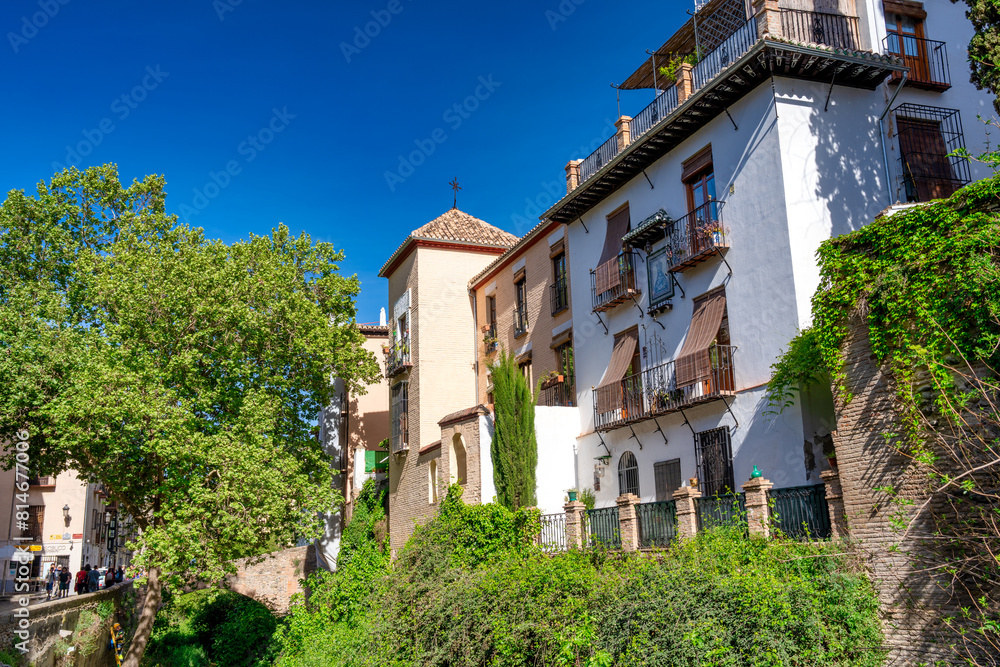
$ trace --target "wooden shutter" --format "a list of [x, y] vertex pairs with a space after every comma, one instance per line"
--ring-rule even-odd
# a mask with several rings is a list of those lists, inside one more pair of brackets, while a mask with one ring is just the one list
[[638, 336], [638, 329], [634, 327], [626, 331], [616, 335], [611, 359], [600, 383], [595, 389], [597, 397], [597, 409], [599, 413], [606, 413], [622, 408], [622, 397], [620, 383], [632, 362], [637, 350]]
[[627, 205], [625, 207], [608, 218], [604, 245], [598, 266], [602, 265], [617, 257], [622, 249], [622, 238], [629, 231], [630, 225], [629, 209]]
[[672, 499], [673, 492], [681, 487], [681, 477], [680, 458], [667, 461], [654, 463], [654, 474], [656, 489], [656, 502], [662, 502], [667, 501]]
[[920, 201], [948, 197], [959, 187], [948, 156], [948, 151], [938, 122], [901, 117], [897, 120], [897, 130], [904, 166], [912, 179]]
[[676, 360], [676, 383], [678, 388], [690, 386], [711, 376], [711, 362], [709, 354], [709, 347], [717, 335], [725, 313], [726, 301], [725, 291], [710, 292], [705, 298], [695, 301], [691, 324], [684, 342]]

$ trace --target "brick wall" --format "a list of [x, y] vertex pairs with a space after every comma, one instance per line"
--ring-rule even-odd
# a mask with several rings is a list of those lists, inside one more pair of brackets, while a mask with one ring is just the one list
[[[471, 504], [483, 503], [482, 492], [482, 479], [481, 458], [489, 455], [489, 443], [480, 443], [479, 419], [482, 411], [477, 410], [462, 420], [441, 425], [441, 483], [444, 489], [456, 481], [453, 471], [460, 466], [453, 466], [456, 451], [455, 438], [460, 435], [466, 458], [463, 498], [464, 502]], [[482, 451], [482, 446], [487, 447], [486, 451]]]
[[[853, 397], [847, 404], [837, 398], [837, 430], [834, 435], [846, 519], [850, 534], [874, 576], [882, 606], [885, 640], [891, 651], [889, 665], [956, 664], [955, 656], [948, 646], [959, 638], [942, 620], [955, 614], [967, 602], [954, 595], [947, 573], [933, 567], [933, 555], [921, 547], [933, 540], [936, 531], [932, 515], [942, 509], [936, 502], [922, 508], [928, 497], [926, 473], [895, 448], [887, 436], [900, 430], [895, 409], [895, 387], [889, 371], [872, 355], [865, 318], [854, 316], [842, 352], [845, 363], [847, 392]], [[889, 495], [875, 489], [891, 487], [910, 505], [894, 504]], [[893, 517], [911, 526], [906, 536], [892, 524]]]
[[[498, 269], [479, 281], [475, 293], [478, 323], [482, 326], [488, 323], [487, 296], [496, 297], [498, 344], [512, 353], [531, 342], [532, 389], [539, 378], [550, 371], [559, 370], [555, 351], [549, 347], [553, 339], [552, 330], [572, 319], [572, 305], [555, 316], [551, 314], [550, 288], [555, 279], [550, 252], [549, 238], [565, 225], [553, 225], [507, 256]], [[528, 332], [515, 339], [513, 329], [515, 304], [514, 267], [519, 267], [523, 258], [524, 264], [528, 322]], [[487, 376], [489, 362], [495, 359], [495, 354], [487, 355], [482, 331], [477, 331], [478, 367], [478, 389], [481, 403], [486, 403], [489, 382]], [[569, 280], [571, 259], [567, 251], [567, 280]], [[569, 298], [570, 285], [566, 284]], [[495, 283], [495, 290], [490, 289]]]
[[266, 555], [259, 563], [248, 559], [239, 562], [237, 573], [226, 578], [226, 584], [231, 590], [256, 600], [266, 605], [279, 615], [289, 612], [292, 595], [305, 592], [300, 581], [317, 570], [315, 546], [310, 545], [292, 548]]

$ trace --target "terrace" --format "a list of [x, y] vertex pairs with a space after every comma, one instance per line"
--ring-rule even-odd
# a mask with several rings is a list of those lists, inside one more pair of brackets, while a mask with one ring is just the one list
[[[755, 0], [753, 16], [746, 16], [743, 0], [711, 0], [699, 8], [694, 17], [618, 87], [624, 90], [653, 90], [654, 100], [633, 117], [622, 116], [617, 123], [618, 132], [585, 159], [567, 164], [567, 195], [542, 215], [546, 219], [566, 223], [574, 221], [716, 117], [727, 112], [728, 107], [776, 75], [818, 81], [829, 84], [874, 90], [888, 75], [905, 71], [907, 66], [894, 54], [881, 55], [862, 43], [856, 16], [819, 11], [816, 3], [813, 10], [782, 8], [772, 0]], [[664, 80], [663, 67], [676, 72], [676, 79]]]
[[383, 351], [386, 358], [386, 377], [390, 379], [406, 371], [412, 366], [410, 354], [410, 343], [408, 333], [404, 333], [392, 332], [389, 343], [383, 346]]

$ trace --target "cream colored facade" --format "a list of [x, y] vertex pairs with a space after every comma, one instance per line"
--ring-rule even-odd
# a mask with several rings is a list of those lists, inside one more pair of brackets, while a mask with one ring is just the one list
[[[348, 410], [346, 416], [347, 422], [348, 444], [345, 463], [346, 477], [343, 491], [346, 503], [345, 519], [350, 520], [353, 510], [353, 504], [365, 480], [359, 474], [364, 475], [364, 450], [376, 450], [381, 442], [390, 437], [389, 400], [389, 389], [387, 383], [383, 380], [366, 387], [366, 394], [350, 394], [347, 400]], [[385, 373], [385, 358], [382, 347], [389, 342], [388, 328], [384, 326], [363, 326], [359, 327], [365, 338], [364, 349], [375, 355], [382, 377]]]

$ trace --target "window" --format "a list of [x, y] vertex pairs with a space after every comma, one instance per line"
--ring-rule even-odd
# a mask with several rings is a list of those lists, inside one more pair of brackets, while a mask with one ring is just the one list
[[556, 348], [555, 352], [559, 373], [564, 376], [564, 380], [561, 386], [562, 394], [562, 405], [569, 406], [575, 406], [575, 374], [572, 342], [566, 342]]
[[714, 496], [726, 493], [732, 493], [735, 489], [730, 434], [728, 426], [695, 433], [695, 445], [700, 487], [703, 496]]
[[[705, 251], [724, 244], [723, 231], [718, 214], [719, 205], [716, 196], [712, 150], [710, 144], [682, 164], [682, 178], [687, 194], [689, 213], [675, 225], [673, 246], [680, 242], [681, 247], [675, 249], [675, 253], [696, 257]], [[686, 240], [681, 240], [681, 235], [686, 236]], [[678, 263], [675, 258], [674, 264]]]
[[497, 322], [496, 299], [495, 295], [486, 297], [487, 321], [487, 329], [485, 339], [486, 353], [488, 354], [496, 350], [498, 345], [497, 338]]
[[899, 147], [905, 197], [910, 202], [923, 201], [950, 196], [956, 190], [970, 180], [968, 161], [958, 157], [949, 157], [949, 153], [958, 148], [965, 147], [960, 115], [957, 110], [912, 104], [901, 104], [893, 110]]
[[594, 396], [596, 415], [596, 428], [602, 429], [639, 416], [644, 409], [638, 345], [638, 326], [616, 334], [610, 361], [600, 383], [594, 390]]
[[[924, 21], [926, 14], [921, 3], [904, 0], [887, 0], [884, 4], [887, 35], [885, 42], [887, 52], [900, 57], [909, 69], [907, 83], [925, 89], [943, 91], [950, 88], [950, 72], [948, 66], [946, 44], [940, 41], [926, 39], [924, 35]], [[900, 74], [895, 74], [892, 81], [899, 82], [902, 78]]]
[[552, 258], [552, 262], [554, 281], [551, 287], [551, 314], [555, 315], [565, 310], [569, 307], [568, 298], [568, 286], [566, 266], [566, 257], [565, 252], [561, 252]]
[[526, 360], [519, 363], [518, 365], [521, 373], [526, 380], [529, 388], [533, 387], [531, 367], [531, 362], [530, 358]]
[[522, 275], [515, 283], [515, 300], [514, 323], [514, 334], [515, 338], [525, 334], [528, 328], [528, 317], [526, 299], [526, 280]]
[[391, 408], [392, 436], [391, 447], [392, 453], [397, 453], [408, 449], [408, 382], [399, 382], [391, 388]]
[[636, 458], [633, 453], [626, 451], [619, 460], [618, 468], [619, 490], [619, 495], [623, 495], [629, 493], [640, 496], [639, 488], [638, 467]]
[[608, 310], [632, 297], [636, 292], [634, 265], [634, 252], [624, 250], [623, 239], [630, 229], [630, 207], [627, 203], [623, 207], [608, 216], [604, 245], [596, 268], [591, 271], [592, 295], [593, 308], [595, 312]]
[[465, 485], [467, 480], [467, 462], [466, 449], [462, 435], [457, 433], [452, 436], [450, 456], [450, 483]]
[[681, 487], [681, 475], [680, 458], [667, 461], [654, 463], [654, 475], [656, 490], [656, 502], [668, 501], [672, 499], [673, 492]]
[[428, 490], [429, 504], [436, 504], [438, 501], [438, 486], [437, 482], [438, 470], [438, 459], [432, 459], [428, 464]]
[[27, 518], [26, 522], [22, 524], [20, 518], [17, 524], [21, 526], [21, 537], [29, 538], [33, 541], [42, 541], [42, 531], [44, 523], [44, 513], [45, 507], [41, 505], [32, 505], [27, 508]]
[[694, 299], [694, 309], [690, 326], [675, 363], [675, 377], [677, 389], [685, 391], [689, 395], [705, 396], [722, 392], [732, 392], [735, 386], [733, 359], [734, 349], [730, 340], [725, 288], [717, 288]]

